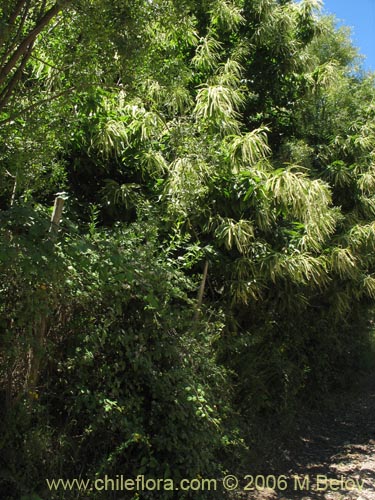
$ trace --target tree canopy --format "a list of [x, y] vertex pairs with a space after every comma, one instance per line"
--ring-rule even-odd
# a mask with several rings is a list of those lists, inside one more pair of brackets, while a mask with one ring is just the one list
[[[374, 75], [363, 70], [347, 28], [336, 28], [334, 19], [321, 14], [321, 0], [60, 0], [4, 0], [0, 6], [0, 277], [0, 402], [6, 428], [0, 437], [0, 490], [4, 499], [61, 498], [47, 489], [46, 478], [112, 475], [184, 478], [213, 475], [240, 467], [244, 460], [254, 459], [265, 429], [286, 429], [301, 404], [313, 404], [327, 392], [346, 383], [367, 364], [371, 350], [369, 323], [375, 297], [375, 138]], [[61, 223], [51, 227], [51, 211], [56, 195], [65, 200]], [[75, 492], [70, 498], [87, 498], [87, 492]], [[104, 498], [100, 492], [90, 492], [90, 498]]]

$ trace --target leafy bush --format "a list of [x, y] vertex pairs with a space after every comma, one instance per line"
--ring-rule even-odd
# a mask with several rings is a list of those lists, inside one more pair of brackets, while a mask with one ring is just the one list
[[[21, 390], [21, 382], [15, 381], [12, 396], [18, 403], [7, 415], [12, 422], [3, 438], [3, 491], [12, 491], [8, 498], [17, 498], [18, 494], [36, 491], [42, 496], [48, 495], [44, 479], [40, 474], [41, 467], [47, 477], [79, 477], [83, 467], [88, 478], [116, 475], [119, 471], [127, 477], [136, 477], [139, 473], [152, 478], [172, 477], [176, 480], [219, 473], [221, 466], [216, 457], [229, 439], [234, 443], [228, 423], [231, 417], [230, 394], [226, 370], [216, 363], [212, 340], [220, 334], [221, 323], [193, 323], [193, 304], [189, 297], [193, 284], [176, 266], [172, 260], [157, 252], [158, 244], [155, 228], [144, 222], [111, 232], [95, 231], [91, 238], [62, 234], [56, 241], [44, 232], [44, 241], [39, 237], [20, 250], [22, 236], [14, 236], [15, 227], [8, 223], [13, 232], [11, 240], [18, 259], [16, 263], [22, 285], [13, 291], [13, 305], [24, 299], [16, 291], [32, 296], [32, 309], [14, 310], [13, 331], [18, 331], [18, 350], [8, 348], [5, 352], [16, 362], [17, 377], [27, 376], [22, 361], [25, 352], [33, 346], [34, 331], [26, 328], [40, 315], [48, 316], [48, 330], [39, 354], [43, 358], [37, 385], [28, 393], [14, 394], [16, 389]], [[39, 287], [32, 278], [35, 270], [55, 300], [44, 303], [39, 296]], [[53, 268], [48, 281], [41, 268], [30, 262], [33, 257], [45, 261]], [[25, 220], [37, 219], [37, 214], [30, 210]], [[3, 260], [3, 272], [10, 273], [9, 262]], [[10, 306], [3, 310], [3, 321], [10, 316]], [[46, 229], [41, 215], [35, 226]]]

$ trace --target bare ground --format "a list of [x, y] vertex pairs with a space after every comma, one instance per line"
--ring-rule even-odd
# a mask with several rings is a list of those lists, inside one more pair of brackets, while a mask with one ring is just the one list
[[[306, 421], [295, 440], [293, 451], [285, 451], [285, 464], [274, 473], [281, 489], [272, 485], [267, 489], [257, 488], [251, 492], [244, 492], [236, 498], [243, 500], [375, 500], [375, 373], [357, 386], [356, 390], [341, 397], [330, 411], [315, 411]], [[270, 475], [269, 470], [265, 475]]]

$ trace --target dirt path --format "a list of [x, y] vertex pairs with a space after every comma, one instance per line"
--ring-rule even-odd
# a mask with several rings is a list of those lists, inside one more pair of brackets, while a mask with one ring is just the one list
[[375, 500], [375, 375], [360, 384], [356, 391], [348, 395], [336, 404], [334, 409], [322, 416], [318, 412], [312, 416], [298, 439], [296, 451], [290, 453], [285, 466], [275, 475], [281, 488], [267, 489], [245, 494], [242, 498], [249, 500], [274, 500], [278, 499], [291, 500]]

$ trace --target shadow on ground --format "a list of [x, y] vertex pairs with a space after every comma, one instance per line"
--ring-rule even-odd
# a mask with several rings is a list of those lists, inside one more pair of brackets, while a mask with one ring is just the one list
[[[286, 481], [281, 483], [283, 492], [276, 488], [244, 493], [238, 498], [249, 500], [358, 500], [375, 500], [375, 374], [359, 385], [356, 391], [342, 398], [330, 412], [325, 411], [323, 415], [319, 412], [314, 412], [297, 439], [295, 450], [288, 455], [284, 466], [277, 472], [276, 477], [285, 476]], [[284, 490], [284, 484], [288, 484], [288, 488]]]

